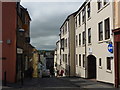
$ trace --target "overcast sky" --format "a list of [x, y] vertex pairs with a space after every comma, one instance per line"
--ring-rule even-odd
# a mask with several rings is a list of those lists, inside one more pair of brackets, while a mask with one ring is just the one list
[[82, 2], [21, 2], [21, 6], [22, 5], [26, 8], [27, 8], [28, 11], [32, 20], [31, 23], [30, 29], [31, 37], [31, 44], [37, 48], [37, 49], [42, 50], [44, 49], [51, 50], [55, 49], [56, 45], [56, 42], [59, 38], [59, 29], [68, 15], [78, 10]]

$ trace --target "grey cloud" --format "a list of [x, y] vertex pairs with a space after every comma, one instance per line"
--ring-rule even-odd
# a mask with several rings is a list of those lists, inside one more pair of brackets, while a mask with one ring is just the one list
[[68, 15], [74, 12], [79, 8], [81, 3], [79, 2], [75, 3], [75, 2], [70, 3], [69, 1], [69, 3], [65, 2], [63, 3], [59, 2], [61, 3], [56, 2], [48, 3], [34, 2], [30, 3], [32, 2], [23, 2], [22, 5], [26, 7], [28, 10], [32, 19], [31, 24], [31, 41], [32, 45], [34, 45], [37, 47], [35, 48], [42, 49], [51, 49], [49, 48], [53, 49], [55, 48], [55, 44], [59, 37], [58, 34], [59, 36], [59, 29], [62, 24]]

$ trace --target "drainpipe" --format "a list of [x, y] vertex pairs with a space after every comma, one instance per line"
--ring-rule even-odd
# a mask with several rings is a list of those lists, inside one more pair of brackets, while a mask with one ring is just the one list
[[60, 35], [59, 33], [60, 39], [60, 69], [61, 67], [61, 29], [60, 31]]
[[19, 2], [16, 2], [16, 17], [17, 15], [16, 19], [17, 17], [16, 24], [16, 69], [15, 78], [15, 82], [17, 82], [17, 66], [18, 68], [17, 61], [17, 38], [18, 26], [18, 14]]
[[[114, 78], [115, 76], [114, 83], [114, 87], [118, 88], [119, 86], [119, 77], [118, 73], [119, 75], [118, 70], [118, 58], [117, 47], [118, 49], [117, 41], [116, 43], [114, 39], [115, 33], [116, 32], [113, 32], [113, 36], [114, 44], [114, 63], [115, 61], [114, 65], [115, 71], [114, 75], [115, 73]], [[113, 31], [115, 28], [116, 18], [116, 14], [117, 10], [116, 12], [117, 4], [116, 6], [117, 0], [114, 0], [113, 4], [112, 2], [113, 6], [112, 4], [113, 8], [112, 6], [113, 10]]]
[[84, 6], [85, 12], [85, 77], [86, 79], [88, 75], [86, 74], [88, 74], [87, 69], [88, 71], [87, 67], [88, 69], [87, 65], [88, 61], [87, 63], [87, 50], [86, 52], [87, 49], [86, 42], [87, 44], [86, 39], [86, 5]]
[[69, 66], [68, 64], [69, 70], [69, 78], [70, 76], [70, 35], [71, 31], [69, 30], [70, 29], [69, 24], [70, 23], [69, 20], [68, 18], [68, 29], [69, 31], [68, 30], [69, 34], [68, 43], [69, 41], [68, 45], [69, 47], [68, 60]]

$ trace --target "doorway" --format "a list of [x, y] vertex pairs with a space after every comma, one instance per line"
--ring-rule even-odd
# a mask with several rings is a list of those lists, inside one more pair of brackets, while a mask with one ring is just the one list
[[117, 49], [118, 51], [118, 56], [117, 54], [118, 58], [118, 69], [119, 73], [118, 71], [119, 75], [119, 86], [120, 84], [120, 42], [118, 42], [117, 46], [118, 45]]
[[88, 78], [91, 79], [96, 79], [96, 57], [92, 55], [89, 55], [87, 58], [88, 63], [87, 67], [88, 65]]

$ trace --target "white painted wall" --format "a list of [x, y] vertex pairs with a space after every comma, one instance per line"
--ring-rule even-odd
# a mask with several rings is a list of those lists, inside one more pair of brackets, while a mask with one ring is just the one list
[[[97, 80], [100, 81], [112, 83], [114, 83], [114, 58], [111, 62], [112, 70], [110, 71], [107, 70], [107, 65], [106, 56], [107, 58], [110, 54], [107, 50], [108, 43], [106, 43], [106, 41], [110, 41], [109, 40], [113, 42], [113, 38], [111, 34], [110, 37], [112, 37], [108, 40], [104, 40], [101, 42], [98, 41], [98, 23], [102, 21], [104, 22], [105, 19], [109, 17], [110, 19], [110, 31], [111, 29], [110, 33], [112, 33], [113, 25], [113, 4], [112, 2], [108, 3], [105, 7], [104, 5], [100, 11], [98, 11], [97, 6], [97, 2], [92, 2], [93, 0], [91, 2], [91, 18], [86, 20], [86, 28], [87, 26], [86, 30], [88, 30], [88, 28], [91, 28], [92, 39], [91, 43], [92, 42], [90, 46], [87, 42], [86, 44], [87, 46], [87, 53], [86, 57], [87, 56], [89, 55], [88, 49], [91, 48], [92, 48], [92, 53], [97, 59], [97, 67], [96, 65], [97, 71]], [[82, 67], [80, 67], [76, 66], [76, 74], [77, 74], [81, 77], [85, 77], [85, 69]], [[85, 48], [83, 45], [81, 46], [76, 47], [76, 54], [84, 54], [85, 52]], [[81, 33], [85, 30], [84, 28], [84, 24], [81, 24], [83, 25], [77, 27], [76, 30], [76, 35], [80, 35], [78, 34]], [[98, 67], [99, 62], [99, 58], [102, 58], [102, 69]], [[86, 37], [88, 43], [88, 32], [86, 32]], [[104, 29], [103, 30], [103, 37], [104, 35]], [[104, 28], [104, 23], [103, 22], [103, 26]]]

